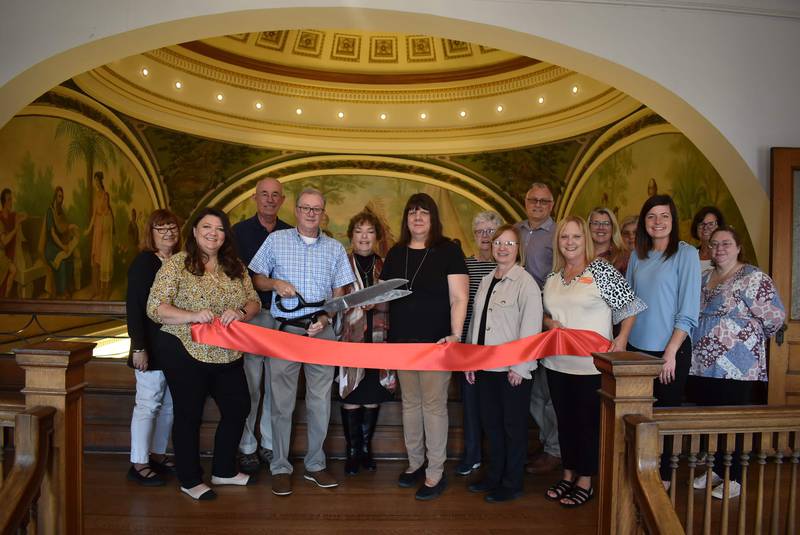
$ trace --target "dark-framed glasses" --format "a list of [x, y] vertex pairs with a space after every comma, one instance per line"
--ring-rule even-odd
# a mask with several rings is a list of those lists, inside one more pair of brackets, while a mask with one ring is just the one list
[[171, 226], [161, 227], [152, 226], [152, 228], [160, 235], [164, 236], [168, 234], [178, 234], [178, 227], [174, 225]]
[[552, 199], [538, 198], [528, 198], [527, 197], [526, 202], [533, 204], [533, 205], [546, 206], [552, 203], [553, 201]]
[[589, 226], [596, 228], [607, 228], [611, 227], [611, 222], [609, 221], [591, 221]]
[[320, 207], [313, 207], [304, 205], [300, 205], [296, 207], [304, 214], [310, 214], [319, 215], [324, 212], [324, 208]]
[[702, 222], [698, 224], [699, 229], [700, 228], [707, 229], [713, 229], [717, 227], [719, 222], [715, 221], [711, 221], [709, 222]]

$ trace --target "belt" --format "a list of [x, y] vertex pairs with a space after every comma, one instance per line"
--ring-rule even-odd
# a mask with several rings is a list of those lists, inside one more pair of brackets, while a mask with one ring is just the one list
[[278, 331], [286, 331], [286, 327], [290, 326], [307, 330], [311, 324], [315, 322], [316, 320], [310, 317], [300, 318], [286, 318], [276, 317], [275, 319], [279, 324]]

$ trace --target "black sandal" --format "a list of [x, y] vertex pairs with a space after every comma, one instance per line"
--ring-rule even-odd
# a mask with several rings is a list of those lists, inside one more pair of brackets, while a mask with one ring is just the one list
[[161, 461], [156, 460], [152, 454], [151, 454], [149, 458], [149, 464], [152, 469], [156, 472], [161, 475], [168, 474], [173, 474], [176, 470], [176, 466], [173, 460], [171, 459], [165, 454], [162, 456]]
[[572, 503], [566, 503], [562, 501], [559, 502], [562, 507], [567, 508], [575, 508], [583, 505], [592, 499], [594, 493], [593, 488], [585, 489], [576, 485], [575, 485], [569, 493], [561, 499], [568, 499], [572, 501]]
[[127, 474], [127, 479], [135, 482], [143, 486], [151, 487], [160, 486], [164, 486], [166, 482], [164, 480], [155, 469], [149, 466], [143, 466], [142, 468], [138, 469], [132, 464]]
[[[563, 479], [558, 482], [547, 489], [545, 493], [545, 498], [550, 501], [559, 501], [571, 491], [574, 486], [574, 482], [567, 480]], [[556, 496], [550, 496], [552, 492]]]

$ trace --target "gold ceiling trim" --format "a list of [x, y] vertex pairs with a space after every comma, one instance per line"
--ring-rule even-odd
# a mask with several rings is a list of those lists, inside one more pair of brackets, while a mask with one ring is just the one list
[[[226, 50], [202, 41], [191, 41], [176, 46], [219, 62], [267, 74], [303, 79], [346, 84], [395, 85], [446, 83], [496, 76], [540, 64], [538, 59], [521, 56], [491, 64], [439, 72], [395, 73], [367, 73], [334, 71], [287, 65], [250, 57]], [[406, 57], [401, 59], [398, 35], [374, 35], [367, 38], [366, 66], [373, 63], [410, 64], [436, 61], [436, 50], [433, 37], [413, 35], [405, 36]], [[364, 63], [361, 58], [362, 36], [334, 32], [330, 60]], [[298, 32], [295, 45], [291, 53], [308, 57], [320, 57], [323, 50], [325, 33], [308, 30]], [[465, 48], [466, 43], [442, 39], [442, 48], [445, 59], [461, 58], [473, 55], [471, 47]], [[305, 36], [306, 47], [297, 48]]]
[[299, 98], [312, 98], [316, 100], [353, 103], [406, 103], [411, 104], [462, 101], [492, 97], [525, 90], [556, 82], [574, 74], [571, 70], [556, 65], [504, 79], [470, 84], [461, 87], [400, 89], [396, 88], [388, 89], [337, 87], [328, 87], [321, 85], [305, 84], [250, 75], [203, 62], [179, 53], [172, 49], [162, 48], [142, 54], [144, 57], [177, 71], [203, 79], [220, 83], [233, 87], [272, 95]]
[[[514, 131], [508, 127], [517, 126], [516, 130], [525, 130], [534, 127], [550, 126], [580, 115], [591, 114], [597, 110], [629, 97], [615, 88], [610, 88], [591, 98], [549, 113], [527, 116], [514, 120], [484, 124], [449, 127], [411, 128], [377, 128], [335, 127], [258, 119], [238, 114], [221, 112], [213, 109], [197, 106], [150, 90], [135, 84], [115, 71], [105, 66], [86, 73], [107, 87], [116, 88], [118, 95], [126, 95], [148, 106], [159, 105], [173, 112], [186, 115], [186, 109], [202, 113], [192, 118], [206, 120], [212, 118], [216, 123], [238, 128], [244, 123], [260, 125], [262, 131], [266, 127], [288, 128], [295, 131], [346, 134], [390, 134], [396, 137], [405, 135], [410, 137], [422, 134], [459, 133], [466, 135], [484, 135], [488, 133]], [[160, 99], [161, 104], [138, 96], [123, 84], [134, 87], [136, 91]], [[162, 102], [171, 103], [173, 107], [165, 106]], [[101, 73], [106, 73], [108, 77], [100, 77]], [[80, 85], [80, 77], [76, 77], [76, 81]], [[237, 119], [241, 122], [234, 122], [229, 119]], [[114, 84], [111, 79], [118, 81]]]

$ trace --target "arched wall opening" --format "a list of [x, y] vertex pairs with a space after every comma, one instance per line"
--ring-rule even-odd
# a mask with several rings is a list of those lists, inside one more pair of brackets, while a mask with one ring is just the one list
[[[763, 187], [739, 152], [709, 120], [684, 100], [658, 83], [630, 68], [569, 45], [506, 27], [419, 12], [397, 11], [345, 7], [285, 8], [279, 7], [223, 12], [197, 16], [167, 10], [159, 14], [149, 14], [151, 24], [134, 27], [91, 42], [91, 36], [77, 38], [78, 46], [53, 54], [11, 78], [0, 90], [0, 124], [4, 124], [25, 105], [65, 79], [123, 57], [176, 43], [219, 35], [278, 28], [326, 27], [370, 30], [390, 28], [394, 31], [430, 34], [454, 39], [477, 42], [518, 54], [535, 57], [582, 73], [614, 86], [632, 96], [663, 116], [689, 138], [715, 167], [738, 203], [756, 247], [759, 263], [767, 265], [769, 245], [769, 202]], [[489, 17], [477, 12], [465, 15], [483, 21]]]

